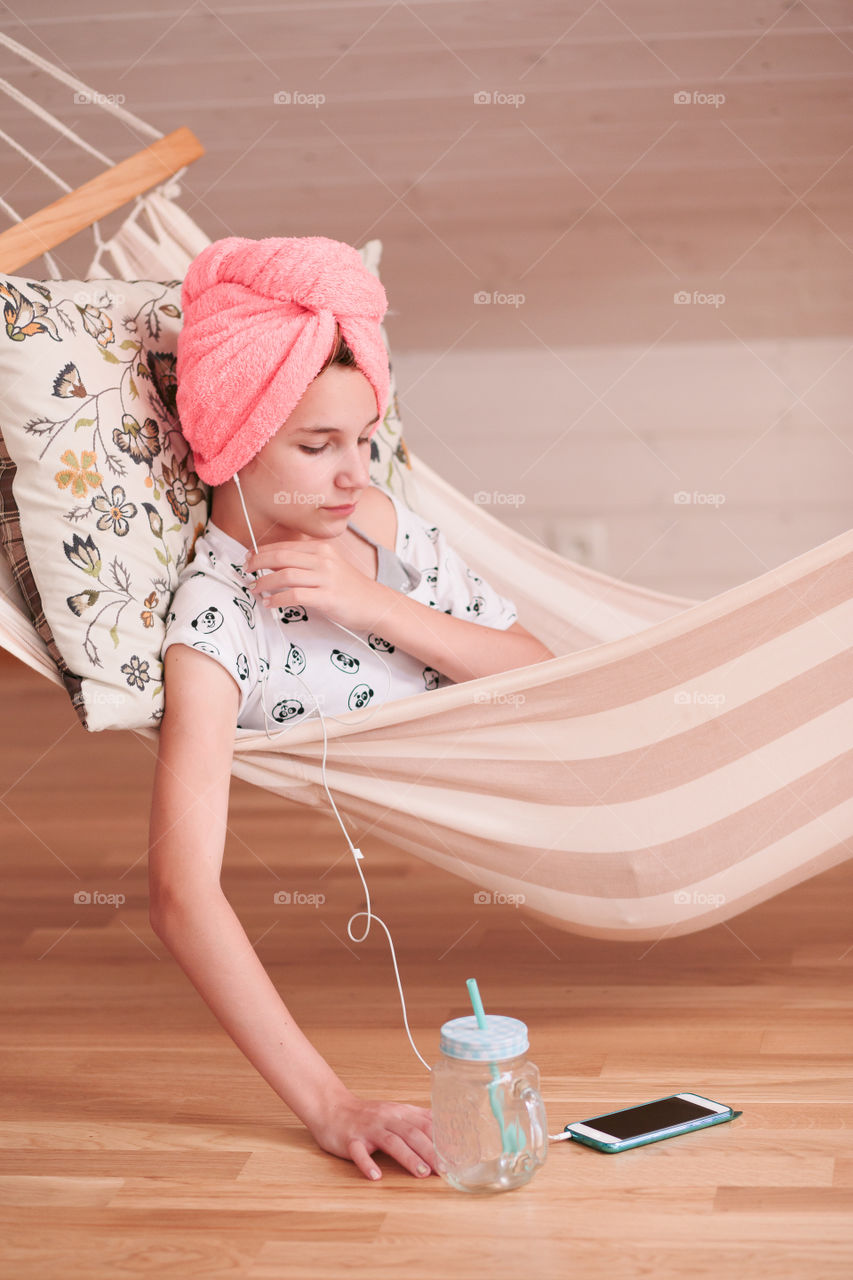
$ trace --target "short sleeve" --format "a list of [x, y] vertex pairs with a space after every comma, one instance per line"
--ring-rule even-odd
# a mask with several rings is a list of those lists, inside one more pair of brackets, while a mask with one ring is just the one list
[[245, 708], [248, 689], [252, 686], [255, 657], [248, 637], [249, 627], [254, 625], [253, 614], [254, 602], [249, 603], [241, 589], [213, 580], [201, 572], [180, 582], [175, 592], [166, 616], [165, 637], [161, 651], [161, 657], [172, 643], [183, 643], [208, 655], [229, 673], [240, 691], [240, 707], [237, 719]]
[[437, 606], [443, 611], [479, 624], [501, 630], [508, 629], [519, 618], [513, 600], [500, 595], [493, 587], [470, 568], [450, 544], [440, 530], [433, 528], [437, 580], [435, 585]]

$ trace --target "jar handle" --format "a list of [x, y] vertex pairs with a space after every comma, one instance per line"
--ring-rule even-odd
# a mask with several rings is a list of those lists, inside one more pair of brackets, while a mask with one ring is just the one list
[[545, 1130], [547, 1130], [547, 1121], [543, 1127], [544, 1113], [544, 1103], [538, 1091], [529, 1086], [522, 1091], [521, 1096], [527, 1108], [530, 1123], [531, 1143], [534, 1150], [543, 1146], [547, 1149], [545, 1138]]

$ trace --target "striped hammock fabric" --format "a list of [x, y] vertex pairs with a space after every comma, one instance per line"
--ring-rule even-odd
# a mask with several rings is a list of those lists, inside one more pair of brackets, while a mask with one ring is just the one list
[[[583, 569], [519, 536], [460, 495], [411, 455], [425, 510], [498, 590], [514, 599], [527, 628], [562, 657], [380, 706], [363, 726], [327, 722], [326, 778], [336, 802], [358, 825], [489, 892], [522, 895], [523, 910], [552, 925], [590, 936], [629, 940], [678, 936], [726, 919], [853, 855], [853, 530], [707, 602], [690, 605]], [[263, 733], [239, 731], [233, 772], [286, 797], [328, 807], [321, 776], [322, 729], [316, 720], [270, 744]]]
[[[853, 530], [759, 577], [702, 603], [635, 587], [563, 559], [513, 531], [453, 489], [410, 451], [418, 506], [498, 591], [514, 599], [524, 622], [559, 658], [433, 691], [327, 721], [326, 782], [353, 838], [374, 834], [470, 882], [480, 892], [511, 895], [532, 918], [581, 934], [620, 941], [675, 936], [716, 924], [848, 858], [853, 848]], [[322, 780], [323, 730], [314, 717], [269, 740], [263, 732], [236, 730], [233, 774], [294, 801], [324, 808], [329, 804]], [[0, 644], [61, 686], [57, 670], [27, 615], [4, 563], [0, 585]], [[154, 729], [135, 731], [156, 741]]]
[[[374, 834], [470, 882], [481, 892], [512, 895], [529, 916], [580, 934], [615, 940], [655, 939], [687, 933], [718, 923], [848, 858], [853, 845], [853, 530], [711, 600], [700, 602], [635, 587], [561, 558], [515, 532], [454, 489], [410, 451], [413, 508], [440, 528], [476, 571], [516, 603], [523, 625], [560, 657], [538, 664], [399, 700], [327, 722], [327, 783], [353, 837]], [[269, 741], [263, 732], [236, 730], [233, 774], [289, 799], [324, 808], [329, 804], [321, 776], [323, 728], [313, 717]], [[208, 239], [182, 210], [158, 194], [146, 197], [156, 241], [131, 218], [108, 245], [119, 278], [177, 278]], [[0, 566], [0, 644], [35, 670], [63, 684], [4, 562]], [[105, 273], [100, 249], [87, 276]], [[154, 729], [135, 731], [156, 740]]]

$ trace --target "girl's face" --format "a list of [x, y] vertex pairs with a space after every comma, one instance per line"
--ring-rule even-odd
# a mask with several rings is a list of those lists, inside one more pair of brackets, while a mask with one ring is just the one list
[[[284, 540], [288, 538], [334, 536], [342, 533], [355, 512], [337, 512], [328, 509], [356, 503], [369, 484], [370, 435], [378, 416], [375, 394], [369, 380], [357, 369], [333, 364], [314, 380], [281, 428], [239, 473], [240, 484], [258, 542]], [[233, 480], [228, 482], [239, 505], [239, 500]]]

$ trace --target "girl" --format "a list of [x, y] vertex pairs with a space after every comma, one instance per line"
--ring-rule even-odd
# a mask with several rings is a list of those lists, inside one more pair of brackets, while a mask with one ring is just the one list
[[165, 697], [152, 802], [149, 850], [150, 913], [152, 926], [241, 1050], [327, 1152], [350, 1159], [367, 1178], [381, 1176], [371, 1153], [381, 1149], [418, 1177], [436, 1168], [429, 1109], [356, 1097], [297, 1028], [220, 887], [235, 727], [258, 729], [312, 712], [315, 697], [326, 715], [544, 660], [554, 655], [519, 625], [513, 605], [472, 573], [434, 528], [369, 479], [370, 435], [384, 415], [388, 394], [387, 356], [379, 325], [387, 305], [383, 289], [350, 246], [318, 237], [248, 241], [233, 238], [211, 244], [191, 265], [183, 286], [184, 325], [178, 347], [178, 408], [198, 475], [214, 488], [210, 520], [174, 592], [163, 650]]

